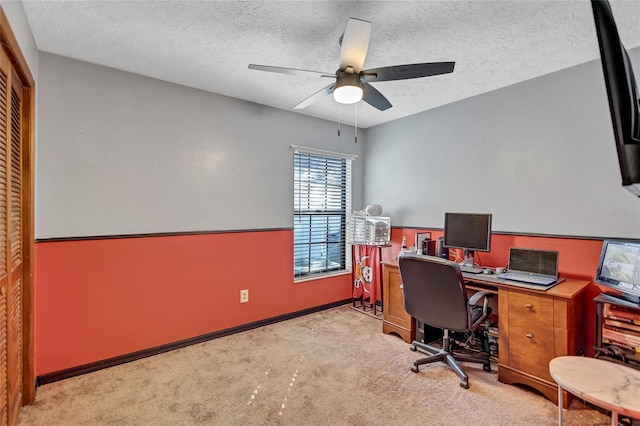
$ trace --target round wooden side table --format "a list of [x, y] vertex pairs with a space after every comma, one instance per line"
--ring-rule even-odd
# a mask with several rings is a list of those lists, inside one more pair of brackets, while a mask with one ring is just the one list
[[621, 364], [600, 359], [575, 356], [563, 356], [552, 359], [549, 364], [550, 374], [558, 385], [558, 424], [563, 425], [563, 389], [584, 400], [612, 412], [612, 425], [618, 426], [618, 416], [622, 415], [640, 419], [640, 371]]

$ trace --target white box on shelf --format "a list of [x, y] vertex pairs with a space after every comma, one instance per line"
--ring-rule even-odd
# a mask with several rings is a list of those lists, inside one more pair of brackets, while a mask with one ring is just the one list
[[372, 216], [352, 216], [352, 244], [369, 245], [389, 245], [390, 241], [390, 234], [391, 228], [390, 221], [390, 217]]

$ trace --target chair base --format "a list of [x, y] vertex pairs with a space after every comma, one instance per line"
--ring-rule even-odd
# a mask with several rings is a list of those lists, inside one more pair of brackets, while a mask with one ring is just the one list
[[[462, 369], [458, 361], [463, 362], [483, 363], [483, 370], [490, 372], [491, 368], [489, 358], [478, 357], [465, 354], [451, 352], [447, 350], [434, 347], [414, 340], [409, 348], [413, 351], [420, 350], [430, 355], [414, 361], [411, 371], [415, 373], [419, 372], [419, 366], [422, 365], [441, 361], [446, 363], [456, 372], [460, 379], [460, 386], [466, 389], [470, 387], [466, 373]], [[450, 346], [445, 344], [446, 347]]]

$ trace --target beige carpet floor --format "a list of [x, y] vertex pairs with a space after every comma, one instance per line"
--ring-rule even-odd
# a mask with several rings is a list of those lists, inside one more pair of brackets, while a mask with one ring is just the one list
[[[464, 364], [472, 387], [467, 390], [460, 387], [457, 375], [444, 364], [433, 364], [425, 367], [417, 374], [410, 372], [412, 361], [420, 355], [409, 350], [409, 345], [397, 337], [383, 334], [381, 321], [345, 306], [331, 309], [95, 372], [38, 387], [35, 404], [21, 409], [19, 425], [377, 425], [557, 425], [557, 408], [552, 402], [530, 390], [497, 382], [497, 372], [487, 373], [479, 366]], [[565, 420], [568, 425], [610, 424], [610, 419], [574, 400], [569, 410], [565, 410]]]

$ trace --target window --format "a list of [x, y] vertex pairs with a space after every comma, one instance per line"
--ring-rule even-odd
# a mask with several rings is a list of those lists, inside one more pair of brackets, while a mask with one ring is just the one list
[[305, 278], [339, 272], [349, 272], [351, 268], [350, 247], [347, 242], [347, 222], [351, 208], [351, 158], [332, 156], [311, 152], [297, 148], [294, 154], [294, 278]]

